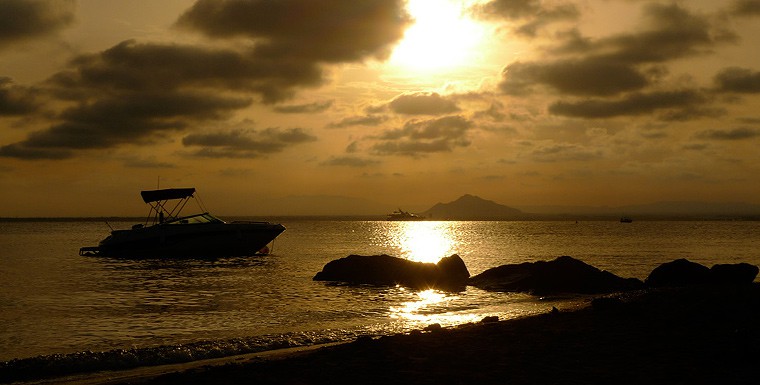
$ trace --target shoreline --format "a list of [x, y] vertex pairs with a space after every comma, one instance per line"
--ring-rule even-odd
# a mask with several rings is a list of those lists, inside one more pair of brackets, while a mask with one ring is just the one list
[[[743, 286], [705, 286], [648, 290], [641, 292], [598, 297], [589, 307], [570, 311], [561, 311], [510, 320], [469, 324], [451, 328], [429, 327], [422, 331], [377, 338], [364, 337], [352, 342], [223, 358], [214, 361], [179, 365], [183, 367], [143, 368], [143, 373], [129, 377], [108, 378], [109, 372], [95, 373], [103, 381], [87, 382], [87, 375], [76, 377], [77, 383], [100, 384], [294, 384], [353, 384], [408, 383], [412, 384], [487, 383], [533, 384], [538, 383], [692, 384], [709, 383], [736, 384], [755, 383], [759, 377], [756, 366], [760, 353], [760, 283]], [[38, 383], [67, 383], [63, 378], [43, 381]]]

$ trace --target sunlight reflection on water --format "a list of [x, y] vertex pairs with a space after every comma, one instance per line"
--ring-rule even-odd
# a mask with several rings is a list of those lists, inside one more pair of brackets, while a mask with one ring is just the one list
[[387, 246], [398, 250], [399, 256], [417, 262], [423, 262], [436, 263], [443, 257], [456, 253], [455, 249], [459, 246], [455, 236], [455, 227], [453, 222], [413, 221], [405, 222], [389, 222], [384, 227]]
[[415, 293], [417, 298], [404, 302], [398, 306], [390, 306], [390, 318], [410, 323], [410, 326], [417, 325], [428, 325], [436, 323], [445, 326], [477, 321], [481, 319], [482, 315], [470, 313], [460, 313], [452, 312], [450, 305], [460, 299], [458, 295], [453, 293], [448, 293], [433, 289], [420, 291]]

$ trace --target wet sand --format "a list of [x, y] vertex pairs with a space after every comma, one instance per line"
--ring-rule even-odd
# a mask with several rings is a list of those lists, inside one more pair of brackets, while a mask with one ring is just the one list
[[378, 338], [361, 338], [356, 342], [314, 349], [238, 358], [220, 365], [207, 365], [168, 373], [139, 376], [107, 383], [153, 384], [512, 384], [760, 384], [760, 286], [756, 284], [742, 287], [701, 287], [685, 289], [665, 289], [618, 296], [614, 299], [597, 300], [594, 305], [582, 310], [567, 312], [563, 311], [515, 320], [474, 324], [449, 329], [435, 328], [410, 334]]

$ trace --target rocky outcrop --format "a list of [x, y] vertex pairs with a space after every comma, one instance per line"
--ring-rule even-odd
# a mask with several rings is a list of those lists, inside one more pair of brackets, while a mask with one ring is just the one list
[[749, 284], [753, 282], [757, 276], [760, 270], [757, 266], [744, 263], [739, 263], [737, 264], [716, 264], [710, 268], [710, 282], [714, 284]]
[[392, 285], [399, 284], [415, 288], [436, 288], [450, 290], [464, 288], [470, 275], [468, 270], [461, 258], [456, 254], [443, 258], [436, 264], [416, 262], [401, 258], [385, 255], [364, 256], [358, 255], [353, 255], [329, 262], [323, 267], [322, 271], [316, 274], [313, 279], [317, 281], [337, 281], [355, 284]]
[[711, 284], [748, 284], [752, 283], [758, 273], [758, 267], [747, 263], [731, 264], [718, 264], [710, 268], [700, 264], [683, 259], [679, 259], [666, 263], [662, 264], [653, 270], [646, 279], [645, 282], [649, 287], [664, 287], [687, 286]]
[[644, 285], [640, 280], [632, 278], [622, 278], [609, 272], [604, 271], [568, 256], [564, 256], [551, 261], [528, 262], [519, 264], [509, 264], [490, 269], [469, 279], [468, 284], [483, 289], [492, 291], [519, 292], [528, 292], [538, 295], [565, 293], [599, 294], [641, 289]]

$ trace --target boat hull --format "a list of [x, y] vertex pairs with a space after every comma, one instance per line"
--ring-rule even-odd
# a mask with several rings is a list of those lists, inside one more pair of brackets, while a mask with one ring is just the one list
[[185, 225], [158, 225], [149, 227], [115, 231], [108, 237], [101, 242], [93, 254], [110, 257], [143, 258], [168, 257], [175, 258], [206, 258], [255, 255], [259, 252], [285, 230], [284, 225], [265, 222], [250, 222], [240, 223], [216, 223]]

